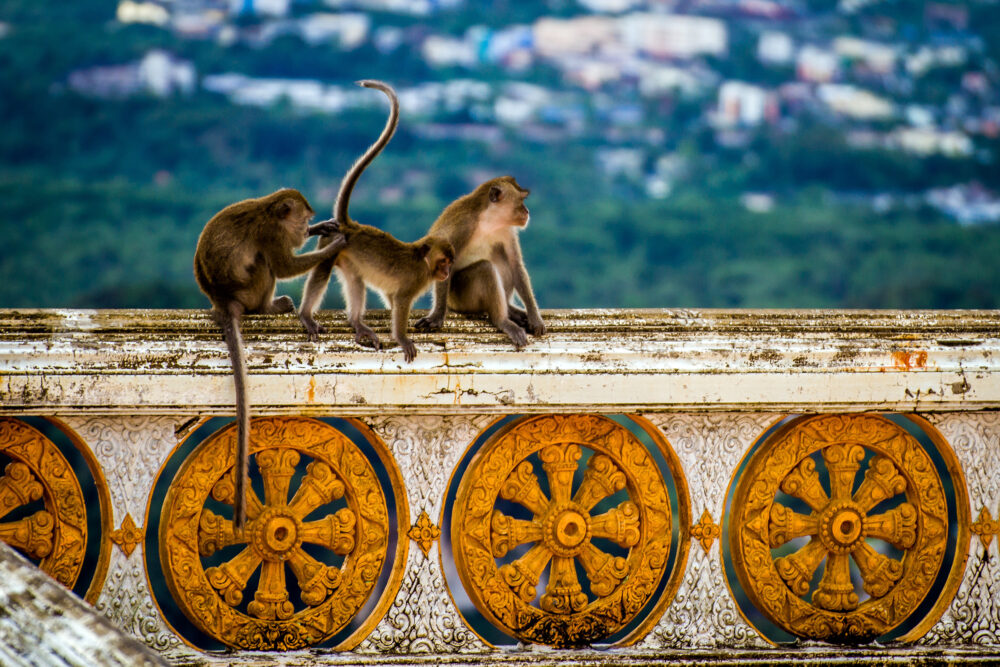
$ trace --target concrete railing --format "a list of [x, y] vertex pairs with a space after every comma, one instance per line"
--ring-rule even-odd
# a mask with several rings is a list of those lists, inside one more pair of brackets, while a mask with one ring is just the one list
[[[324, 314], [329, 334], [309, 344], [293, 316], [248, 318], [245, 327], [253, 423], [251, 523], [242, 535], [231, 529], [234, 390], [222, 336], [204, 311], [0, 310], [0, 523], [0, 536], [127, 631], [177, 663], [227, 663], [236, 649], [247, 662], [351, 661], [548, 662], [580, 661], [673, 659], [821, 661], [847, 652], [857, 660], [1000, 660], [1000, 462], [1000, 313], [993, 311], [551, 311], [544, 314], [550, 333], [518, 352], [483, 322], [452, 318], [442, 333], [415, 336], [420, 355], [409, 365], [394, 347], [377, 353], [356, 346], [341, 315]], [[388, 340], [386, 314], [375, 311], [370, 322]]]

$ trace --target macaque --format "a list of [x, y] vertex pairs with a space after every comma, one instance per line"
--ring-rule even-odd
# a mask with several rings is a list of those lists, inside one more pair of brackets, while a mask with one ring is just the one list
[[310, 340], [315, 340], [326, 330], [314, 320], [314, 314], [324, 296], [332, 270], [336, 267], [347, 307], [347, 318], [354, 329], [356, 342], [380, 349], [380, 341], [374, 331], [363, 322], [367, 285], [379, 292], [390, 309], [392, 335], [403, 351], [405, 360], [410, 363], [416, 356], [416, 346], [406, 334], [409, 314], [412, 304], [428, 287], [432, 280], [447, 280], [455, 254], [448, 240], [431, 235], [413, 243], [402, 242], [386, 232], [351, 220], [348, 210], [350, 196], [361, 175], [388, 143], [398, 125], [398, 99], [392, 88], [381, 81], [364, 80], [359, 85], [380, 90], [388, 96], [391, 106], [389, 118], [383, 131], [376, 141], [351, 168], [342, 182], [334, 209], [334, 218], [337, 229], [346, 240], [346, 245], [335, 258], [318, 265], [307, 278], [299, 314]]
[[[523, 260], [518, 238], [518, 230], [527, 226], [530, 216], [524, 201], [530, 192], [520, 187], [513, 177], [505, 176], [485, 182], [469, 194], [458, 199], [447, 206], [431, 227], [429, 234], [450, 240], [455, 250], [455, 263], [452, 277], [435, 285], [433, 306], [430, 313], [415, 324], [419, 330], [440, 330], [449, 308], [460, 313], [487, 313], [494, 326], [507, 335], [518, 350], [527, 344], [526, 332], [540, 336], [546, 333]], [[526, 308], [521, 309], [510, 302], [515, 290]]]
[[[294, 312], [294, 303], [289, 296], [274, 297], [276, 281], [305, 273], [324, 260], [330, 260], [347, 244], [333, 220], [328, 220], [309, 226], [315, 212], [301, 193], [293, 189], [283, 189], [264, 197], [246, 200], [227, 206], [210, 219], [199, 237], [194, 260], [194, 274], [199, 287], [212, 303], [214, 319], [221, 325], [231, 359], [236, 389], [236, 406], [238, 426], [238, 446], [236, 456], [236, 499], [234, 511], [234, 529], [242, 531], [246, 523], [246, 492], [248, 481], [249, 432], [249, 408], [246, 367], [241, 329], [242, 315], [247, 314], [272, 314]], [[297, 255], [293, 254], [311, 235], [322, 235], [326, 243], [322, 249]]]

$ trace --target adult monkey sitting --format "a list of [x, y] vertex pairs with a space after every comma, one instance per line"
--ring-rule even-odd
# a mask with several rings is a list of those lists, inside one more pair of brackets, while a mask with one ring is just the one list
[[[433, 306], [430, 313], [416, 322], [416, 328], [423, 330], [440, 330], [448, 309], [461, 313], [474, 314], [486, 312], [494, 325], [508, 336], [518, 350], [527, 344], [527, 332], [541, 337], [547, 330], [541, 318], [524, 264], [517, 232], [528, 224], [531, 215], [523, 202], [530, 192], [518, 185], [512, 176], [504, 176], [483, 183], [471, 193], [456, 200], [447, 206], [429, 230], [428, 235], [449, 239], [455, 251], [455, 261], [451, 277], [435, 285]], [[515, 290], [526, 308], [521, 309], [510, 302]]]

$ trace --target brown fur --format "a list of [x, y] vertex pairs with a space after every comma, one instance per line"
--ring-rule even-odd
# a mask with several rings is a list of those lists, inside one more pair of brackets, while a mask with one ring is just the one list
[[[495, 326], [508, 335], [518, 349], [527, 344], [526, 332], [541, 336], [546, 332], [522, 257], [517, 231], [528, 224], [529, 213], [524, 201], [530, 191], [520, 187], [513, 177], [505, 176], [485, 182], [472, 192], [451, 203], [432, 225], [429, 234], [450, 240], [455, 250], [455, 264], [452, 277], [434, 287], [434, 304], [430, 313], [415, 324], [418, 329], [436, 330], [441, 328], [448, 308], [461, 313], [487, 313]], [[526, 309], [515, 307], [510, 301], [516, 290]]]
[[344, 245], [344, 238], [334, 235], [324, 249], [298, 255], [293, 254], [310, 235], [331, 234], [337, 230], [331, 220], [309, 226], [314, 212], [304, 196], [294, 189], [283, 189], [264, 197], [246, 200], [227, 206], [209, 220], [199, 238], [194, 260], [194, 272], [197, 283], [213, 305], [213, 315], [222, 327], [231, 358], [235, 379], [238, 428], [238, 445], [236, 461], [236, 495], [234, 525], [237, 530], [242, 530], [246, 522], [246, 492], [248, 469], [249, 427], [249, 406], [246, 387], [246, 371], [240, 327], [243, 313], [284, 313], [294, 311], [294, 304], [289, 296], [274, 298], [276, 280], [303, 274], [322, 261], [333, 257]]
[[408, 317], [413, 301], [425, 291], [432, 280], [443, 280], [449, 276], [454, 254], [450, 242], [430, 235], [414, 243], [406, 243], [379, 229], [353, 221], [349, 216], [348, 207], [351, 194], [361, 175], [388, 143], [398, 126], [398, 100], [392, 88], [383, 82], [367, 80], [359, 82], [362, 86], [382, 90], [390, 100], [390, 114], [385, 127], [377, 140], [350, 169], [342, 182], [334, 209], [335, 219], [347, 241], [347, 246], [335, 259], [319, 264], [308, 276], [299, 315], [311, 341], [326, 330], [314, 320], [314, 313], [322, 301], [333, 269], [337, 269], [347, 307], [348, 319], [355, 331], [357, 343], [380, 348], [379, 338], [364, 322], [366, 285], [378, 291], [392, 311], [392, 335], [403, 350], [405, 360], [410, 363], [416, 355], [416, 346], [406, 335]]

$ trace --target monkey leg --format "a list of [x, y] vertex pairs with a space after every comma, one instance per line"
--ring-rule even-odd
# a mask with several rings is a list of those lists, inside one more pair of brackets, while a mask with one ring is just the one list
[[355, 332], [355, 340], [359, 345], [373, 347], [376, 351], [381, 349], [380, 341], [376, 333], [361, 320], [365, 312], [366, 290], [363, 279], [352, 271], [341, 269], [341, 274], [343, 281], [344, 294], [348, 312], [348, 320]]
[[490, 261], [482, 260], [463, 269], [453, 278], [452, 287], [456, 311], [470, 313], [486, 311], [493, 325], [509, 337], [518, 350], [527, 344], [527, 335], [524, 329], [511, 319], [505, 289], [496, 269]]

